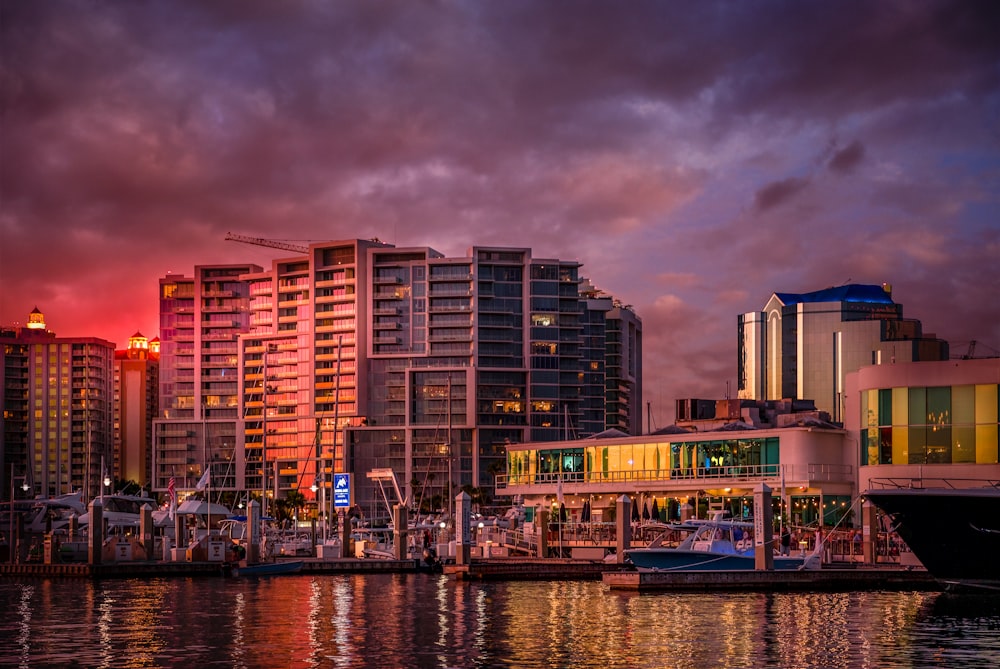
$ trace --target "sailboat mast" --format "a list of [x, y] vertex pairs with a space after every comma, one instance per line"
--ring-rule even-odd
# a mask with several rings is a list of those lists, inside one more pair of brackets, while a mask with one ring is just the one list
[[[334, 393], [334, 418], [333, 441], [331, 452], [331, 480], [332, 480], [336, 462], [337, 445], [339, 426], [339, 396], [341, 377], [341, 367], [342, 355], [343, 335], [338, 333], [337, 344], [336, 379]], [[330, 506], [328, 518], [332, 518], [335, 502], [332, 488], [329, 502]], [[326, 507], [326, 501], [324, 498], [324, 515], [327, 511]]]
[[267, 490], [267, 472], [266, 455], [267, 447], [266, 443], [267, 437], [267, 397], [268, 393], [267, 378], [267, 358], [270, 346], [270, 343], [265, 343], [262, 359], [262, 430], [261, 453], [261, 475], [262, 479], [261, 492], [261, 516], [262, 520], [266, 516], [267, 508], [266, 494]]
[[449, 373], [447, 379], [447, 445], [449, 478], [448, 483], [448, 503], [449, 515], [454, 524], [453, 489], [453, 462], [452, 439], [452, 401], [451, 374]]

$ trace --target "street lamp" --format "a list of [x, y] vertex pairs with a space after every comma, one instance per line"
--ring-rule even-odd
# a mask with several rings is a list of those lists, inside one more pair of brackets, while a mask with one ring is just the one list
[[[9, 523], [8, 546], [9, 558], [12, 565], [16, 562], [17, 552], [18, 547], [15, 546], [14, 535], [15, 524], [14, 520], [15, 516], [15, 487], [14, 464], [12, 463], [10, 469], [10, 481], [11, 489], [9, 515]], [[21, 489], [26, 493], [30, 488], [27, 481], [27, 473], [21, 478], [22, 482]]]

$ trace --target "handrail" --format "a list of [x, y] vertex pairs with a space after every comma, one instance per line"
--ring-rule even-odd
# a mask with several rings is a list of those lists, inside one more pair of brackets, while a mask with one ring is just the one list
[[[941, 477], [891, 477], [870, 479], [869, 484], [872, 489], [916, 489], [939, 488], [958, 489], [981, 488], [1000, 488], [1000, 480], [996, 479]], [[929, 481], [932, 485], [926, 485]]]
[[[496, 490], [502, 490], [510, 486], [557, 485], [560, 481], [564, 484], [632, 483], [709, 481], [714, 482], [741, 482], [774, 481], [780, 479], [782, 465], [778, 464], [760, 465], [728, 465], [707, 467], [671, 468], [640, 470], [571, 472], [538, 472], [531, 474], [502, 474], [495, 477]], [[785, 477], [790, 480], [805, 479], [809, 480], [840, 481], [852, 480], [854, 468], [850, 465], [832, 464], [817, 464], [806, 467], [785, 468]]]

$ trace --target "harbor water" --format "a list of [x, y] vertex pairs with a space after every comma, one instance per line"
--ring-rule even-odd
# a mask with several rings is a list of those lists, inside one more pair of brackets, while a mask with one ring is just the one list
[[965, 595], [937, 592], [763, 593], [759, 592], [634, 594], [612, 591], [600, 582], [560, 581], [522, 582], [460, 582], [436, 574], [323, 576], [300, 575], [265, 578], [202, 578], [77, 580], [0, 580], [0, 666], [39, 667], [562, 667], [822, 667], [827, 668], [1000, 667], [1000, 596]]

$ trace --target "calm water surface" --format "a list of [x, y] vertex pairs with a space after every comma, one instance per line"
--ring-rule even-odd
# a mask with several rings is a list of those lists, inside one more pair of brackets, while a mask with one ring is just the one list
[[701, 594], [693, 593], [621, 594], [594, 582], [530, 582], [462, 583], [431, 575], [376, 575], [322, 576], [300, 575], [258, 579], [46, 580], [0, 580], [0, 666], [161, 667], [687, 667], [833, 667], [882, 669], [892, 667], [1000, 667], [1000, 598], [936, 593]]

